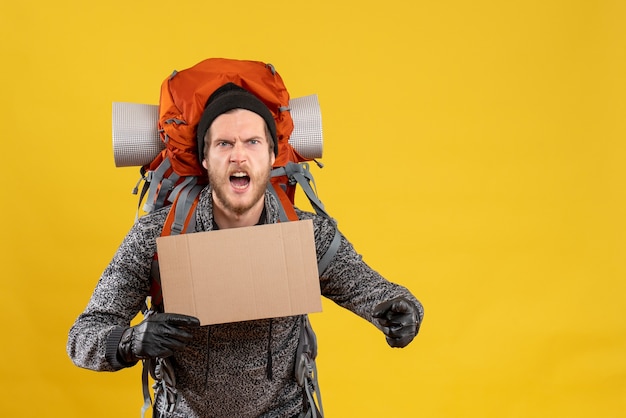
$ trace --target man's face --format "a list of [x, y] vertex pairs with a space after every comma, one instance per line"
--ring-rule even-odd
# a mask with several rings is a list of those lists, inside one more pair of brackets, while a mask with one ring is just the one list
[[207, 169], [210, 183], [213, 190], [214, 204], [226, 213], [236, 216], [243, 215], [253, 208], [263, 204], [263, 198], [270, 176], [270, 172], [275, 159], [274, 154], [269, 149], [265, 123], [262, 117], [253, 112], [242, 109], [236, 109], [219, 116], [214, 120], [207, 133], [205, 140], [207, 147], [203, 166]]

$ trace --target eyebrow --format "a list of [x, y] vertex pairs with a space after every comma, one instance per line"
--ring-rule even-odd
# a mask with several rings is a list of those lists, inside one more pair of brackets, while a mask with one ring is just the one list
[[[243, 142], [246, 142], [252, 140], [260, 140], [268, 142], [267, 138], [264, 136], [255, 135], [253, 136], [242, 139], [239, 139]], [[222, 141], [229, 142], [233, 142], [235, 141], [231, 138], [227, 138], [217, 137], [216, 138], [211, 140], [211, 143], [220, 142], [224, 142]]]

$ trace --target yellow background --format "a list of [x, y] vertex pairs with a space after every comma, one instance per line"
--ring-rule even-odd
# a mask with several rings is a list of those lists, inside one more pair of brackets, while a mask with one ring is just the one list
[[131, 1], [23, 0], [0, 4], [1, 145], [2, 175], [1, 203], [0, 402], [1, 416], [138, 417], [141, 400], [139, 367], [117, 373], [97, 373], [73, 367], [64, 350], [68, 328], [84, 307], [99, 276], [134, 219], [136, 199], [130, 192], [139, 176], [136, 168], [114, 168], [111, 145], [111, 102], [122, 101], [157, 104], [160, 82], [175, 69], [184, 69], [207, 57], [254, 59], [274, 63], [294, 97], [317, 93], [323, 108], [326, 168], [314, 171], [322, 200], [367, 262], [391, 280], [408, 286], [426, 305], [426, 317], [420, 337], [406, 350], [388, 349], [382, 335], [365, 322], [325, 301], [325, 313], [312, 315], [320, 343], [319, 369], [327, 417], [626, 417], [626, 204], [625, 193], [626, 3], [619, 1], [421, 1], [376, 2], [370, 1]]

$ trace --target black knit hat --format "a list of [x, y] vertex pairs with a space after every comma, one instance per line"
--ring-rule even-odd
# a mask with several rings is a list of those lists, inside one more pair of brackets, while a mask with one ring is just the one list
[[198, 157], [201, 162], [204, 157], [204, 138], [210, 126], [217, 117], [224, 113], [234, 109], [245, 109], [254, 112], [263, 118], [271, 134], [274, 144], [274, 153], [276, 157], [278, 153], [278, 145], [275, 121], [271, 112], [265, 104], [253, 94], [241, 87], [231, 82], [220, 86], [209, 98], [203, 113], [198, 124], [197, 131]]

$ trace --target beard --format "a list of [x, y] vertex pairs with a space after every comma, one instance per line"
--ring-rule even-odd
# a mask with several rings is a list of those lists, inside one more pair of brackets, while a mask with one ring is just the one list
[[215, 199], [222, 209], [235, 215], [240, 216], [245, 214], [263, 199], [270, 179], [271, 164], [265, 171], [252, 173], [247, 170], [249, 177], [249, 189], [242, 198], [236, 198], [239, 196], [233, 196], [231, 189], [231, 181], [230, 176], [218, 172], [209, 166], [207, 171], [209, 180]]

